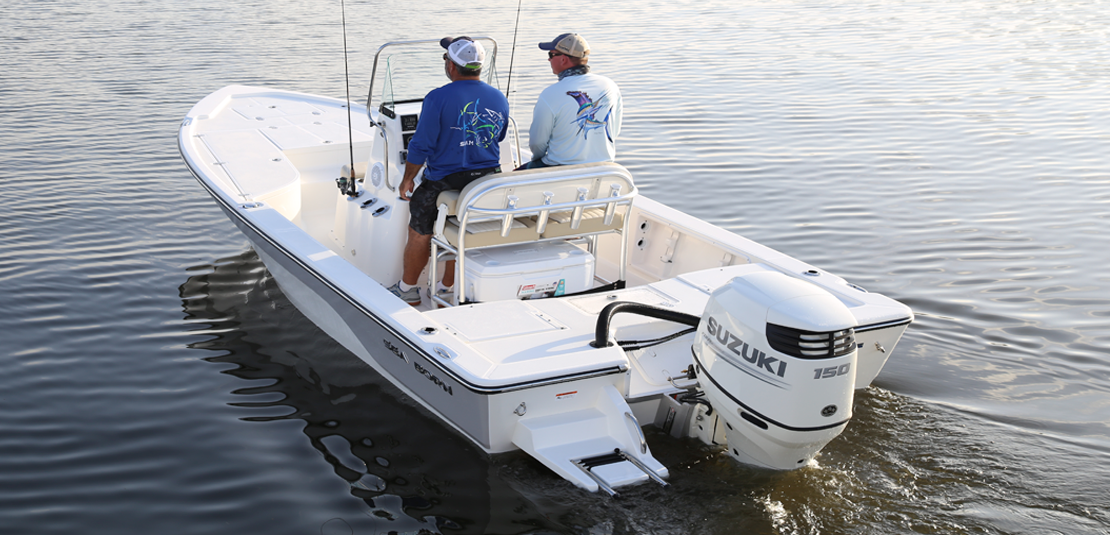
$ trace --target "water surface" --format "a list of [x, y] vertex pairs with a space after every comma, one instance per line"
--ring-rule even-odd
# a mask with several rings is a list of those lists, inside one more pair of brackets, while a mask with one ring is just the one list
[[536, 42], [578, 30], [592, 43], [594, 69], [620, 83], [627, 103], [618, 152], [645, 194], [909, 304], [918, 316], [883, 372], [857, 399], [855, 419], [812, 468], [776, 474], [747, 468], [696, 442], [648, 433], [654, 454], [671, 469], [671, 488], [635, 487], [617, 502], [575, 489], [522, 453], [487, 457], [319, 331], [289, 303], [243, 238], [190, 176], [175, 149], [178, 123], [195, 101], [233, 82], [344, 96], [339, 3], [127, 0], [37, 2], [5, 3], [0, 47], [0, 386], [0, 533], [560, 533], [572, 534], [676, 533], [1110, 533], [1110, 362], [1110, 275], [1106, 275], [1110, 182], [1105, 156], [1110, 142], [1110, 13], [1097, 1], [695, 1], [595, 2], [581, 8], [523, 3], [513, 52], [517, 3], [346, 2], [353, 96], [365, 98], [373, 54], [384, 41], [463, 34], [493, 35], [502, 44], [499, 81], [505, 85], [512, 54], [511, 103], [524, 128], [537, 93], [554, 79]]

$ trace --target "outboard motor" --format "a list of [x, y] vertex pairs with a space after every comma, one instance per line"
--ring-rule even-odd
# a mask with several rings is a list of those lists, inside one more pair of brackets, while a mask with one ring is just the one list
[[854, 337], [855, 318], [841, 301], [820, 287], [778, 272], [767, 271], [738, 276], [713, 292], [698, 327], [693, 347], [697, 376], [709, 402], [725, 422], [729, 454], [741, 462], [781, 470], [803, 467], [831, 440], [842, 432], [852, 415], [857, 349]]

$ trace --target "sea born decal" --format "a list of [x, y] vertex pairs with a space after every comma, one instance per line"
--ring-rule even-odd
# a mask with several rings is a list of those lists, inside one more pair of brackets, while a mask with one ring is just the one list
[[386, 348], [390, 350], [394, 355], [403, 360], [408, 361], [403, 352], [400, 348], [392, 344], [390, 341], [383, 339], [384, 344]]
[[429, 380], [443, 389], [443, 391], [453, 396], [452, 386], [446, 384], [431, 372], [425, 368], [418, 362], [414, 362], [415, 369]]
[[766, 353], [750, 345], [723, 328], [714, 317], [710, 316], [707, 322], [707, 333], [720, 344], [761, 371], [770, 373], [779, 377], [785, 377], [787, 362], [774, 357], [768, 357]]

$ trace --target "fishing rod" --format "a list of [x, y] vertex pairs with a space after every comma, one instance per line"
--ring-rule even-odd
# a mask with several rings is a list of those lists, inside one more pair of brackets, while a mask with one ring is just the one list
[[357, 188], [355, 162], [353, 152], [353, 131], [351, 113], [351, 104], [349, 84], [349, 65], [345, 24], [345, 0], [341, 0], [342, 26], [344, 56], [345, 78], [345, 85], [347, 102], [346, 106], [348, 119], [348, 135], [350, 158], [349, 179], [346, 177], [341, 177], [337, 179], [337, 183], [341, 192], [351, 197], [357, 196]]
[[[514, 27], [514, 37], [511, 51], [508, 78], [505, 93], [507, 99], [509, 99], [514, 58], [515, 56], [515, 49], [517, 41], [517, 34], [519, 27], [519, 22], [522, 0], [518, 0], [518, 8], [516, 16], [516, 23]], [[511, 99], [510, 101], [510, 117], [511, 115]]]

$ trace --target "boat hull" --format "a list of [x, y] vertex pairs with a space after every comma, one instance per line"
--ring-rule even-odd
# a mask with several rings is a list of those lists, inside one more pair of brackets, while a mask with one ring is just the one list
[[[512, 424], [491, 425], [491, 410], [498, 413], [500, 418], [510, 417], [522, 402], [536, 414], [542, 412], [546, 401], [559, 399], [562, 403], [561, 410], [574, 405], [559, 398], [560, 394], [570, 391], [592, 392], [608, 385], [624, 385], [624, 369], [612, 368], [579, 375], [491, 387], [469, 384], [457, 378], [437, 361], [444, 357], [428, 352], [418, 340], [402, 334], [403, 327], [393, 325], [384, 317], [331, 283], [305, 263], [298, 261], [295, 255], [240, 215], [238, 207], [220, 203], [221, 209], [248, 239], [270, 273], [291, 302], [314, 324], [409, 395], [488, 453], [498, 453], [519, 449], [512, 442]], [[589, 401], [584, 394], [581, 399]]]
[[[628, 351], [616, 344], [591, 344], [603, 308], [616, 300], [657, 307], [695, 318], [704, 314], [711, 291], [744, 274], [771, 272], [821, 288], [849, 309], [861, 331], [855, 387], [865, 387], [878, 373], [913, 315], [904, 305], [853, 286], [840, 278], [635, 193], [631, 176], [623, 167], [610, 163], [490, 176], [523, 197], [526, 187], [585, 192], [619, 176], [625, 186], [613, 188], [612, 199], [629, 194], [617, 232], [603, 225], [593, 238], [557, 242], [579, 254], [591, 254], [593, 274], [604, 293], [541, 299], [503, 299], [436, 309], [432, 303], [412, 308], [384, 288], [395, 280], [408, 206], [395, 192], [397, 149], [402, 128], [372, 119], [382, 136], [364, 118], [354, 125], [352, 150], [368, 156], [354, 168], [370, 170], [356, 195], [339, 195], [333, 183], [349, 153], [331, 142], [348, 114], [345, 104], [333, 98], [231, 85], [199, 102], [182, 123], [178, 146], [191, 172], [248, 240], [290, 301], [313, 323], [417, 402], [489, 454], [522, 449], [568, 480], [589, 490], [665, 477], [668, 470], [652, 457], [638, 422], [661, 422], [673, 429], [693, 429], [687, 409], [678, 425], [667, 418], [698, 385], [681, 379], [692, 364], [690, 351], [693, 335], [674, 334], [677, 325], [661, 318], [622, 316], [612, 325], [615, 340], [649, 340], [677, 335], [664, 344]], [[497, 295], [519, 296], [532, 272], [521, 273], [497, 283], [510, 285]], [[420, 112], [419, 101], [397, 105], [397, 123]], [[534, 255], [544, 248], [526, 242], [519, 251]], [[485, 284], [501, 272], [475, 270]], [[483, 185], [491, 197], [501, 190]]]

